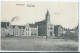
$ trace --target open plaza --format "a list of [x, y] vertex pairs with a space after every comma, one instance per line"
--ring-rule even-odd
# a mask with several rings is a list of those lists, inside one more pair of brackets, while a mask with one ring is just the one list
[[48, 36], [47, 41], [45, 37], [39, 36], [31, 37], [33, 36], [25, 36], [27, 37], [23, 36], [24, 37], [17, 36], [19, 37], [15, 36], [17, 37], [5, 37], [1, 39], [1, 50], [4, 51], [78, 51], [78, 41], [74, 40], [70, 40], [70, 39], [66, 41], [64, 40], [66, 39], [58, 39], [55, 37], [49, 37]]

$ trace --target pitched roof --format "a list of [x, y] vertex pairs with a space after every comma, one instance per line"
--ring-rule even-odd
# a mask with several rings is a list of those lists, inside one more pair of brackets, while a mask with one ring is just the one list
[[41, 21], [34, 23], [38, 25], [45, 24], [45, 20]]
[[44, 23], [46, 21], [44, 20], [40, 21], [35, 23]]
[[16, 28], [14, 27], [18, 26], [19, 29], [25, 29], [25, 26], [14, 25], [11, 25], [12, 28]]
[[1, 22], [1, 27], [6, 28], [8, 27], [10, 23], [8, 22]]
[[25, 29], [25, 26], [18, 26], [19, 29]]
[[53, 27], [58, 27], [62, 25], [56, 25]]
[[36, 28], [38, 26], [35, 24], [30, 24], [28, 25], [32, 28]]
[[15, 28], [16, 25], [11, 25], [11, 28]]
[[60, 25], [55, 25], [54, 28], [59, 28], [60, 26], [63, 30], [63, 27]]

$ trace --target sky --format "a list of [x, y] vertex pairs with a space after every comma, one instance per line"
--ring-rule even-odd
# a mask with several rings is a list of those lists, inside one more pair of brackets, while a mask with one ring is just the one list
[[[12, 19], [12, 18], [16, 17], [18, 18], [11, 23], [13, 25], [24, 25], [28, 23], [33, 23], [44, 20], [45, 19], [45, 15], [47, 11], [47, 8], [50, 14], [50, 20], [53, 25], [61, 25], [65, 28], [71, 28], [69, 29], [75, 28], [78, 24], [78, 2], [32, 2], [28, 1], [30, 2], [26, 1], [28, 2], [20, 1], [2, 1], [1, 5], [2, 3], [1, 8], [2, 9], [1, 12], [2, 17], [1, 20], [4, 21], [11, 21]], [[30, 6], [32, 7], [29, 7]]]

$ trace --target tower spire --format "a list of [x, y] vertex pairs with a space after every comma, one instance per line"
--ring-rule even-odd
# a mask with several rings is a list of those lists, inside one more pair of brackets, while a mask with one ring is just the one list
[[48, 10], [47, 8], [46, 19], [46, 20], [50, 20], [50, 15]]

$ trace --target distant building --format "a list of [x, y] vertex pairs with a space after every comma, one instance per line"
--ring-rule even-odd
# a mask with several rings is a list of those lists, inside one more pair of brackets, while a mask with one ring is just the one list
[[35, 24], [29, 24], [31, 31], [31, 36], [38, 36], [38, 26]]
[[11, 25], [9, 29], [9, 35], [20, 36], [37, 36], [38, 34], [38, 26], [34, 24], [27, 24], [22, 26], [20, 25]]
[[38, 25], [38, 35], [41, 36], [54, 36], [54, 27], [50, 22], [50, 15], [48, 9], [47, 12], [45, 16], [45, 20], [38, 22], [35, 23]]
[[11, 25], [11, 29], [10, 30], [9, 35], [19, 36], [23, 36], [24, 34], [24, 32], [25, 26], [13, 25]]
[[[37, 22], [36, 22], [33, 24], [19, 25], [10, 25], [10, 23], [8, 22], [1, 22], [1, 36], [4, 37], [7, 35], [16, 36], [57, 36], [55, 37], [60, 36], [61, 36], [61, 35], [66, 33], [67, 29], [65, 29], [60, 25], [55, 25], [55, 27], [52, 23], [51, 25], [50, 19], [50, 15], [48, 9], [47, 12], [45, 15], [45, 20], [44, 20]], [[76, 28], [69, 32], [71, 32], [71, 33], [75, 32], [76, 37], [78, 37], [79, 29], [78, 27], [80, 27], [78, 26], [77, 28]]]
[[79, 25], [73, 29], [71, 30], [73, 31], [69, 31], [75, 34], [75, 38], [78, 38], [79, 36]]
[[55, 36], [61, 36], [64, 30], [63, 29], [61, 25], [58, 25], [54, 26], [54, 32]]
[[30, 24], [26, 24], [25, 26], [24, 33], [25, 36], [31, 36], [31, 29], [29, 25]]
[[79, 35], [79, 25], [78, 25], [75, 30], [75, 37], [77, 37], [78, 39]]
[[8, 22], [1, 22], [1, 37], [5, 37], [8, 33], [8, 28], [10, 23]]

